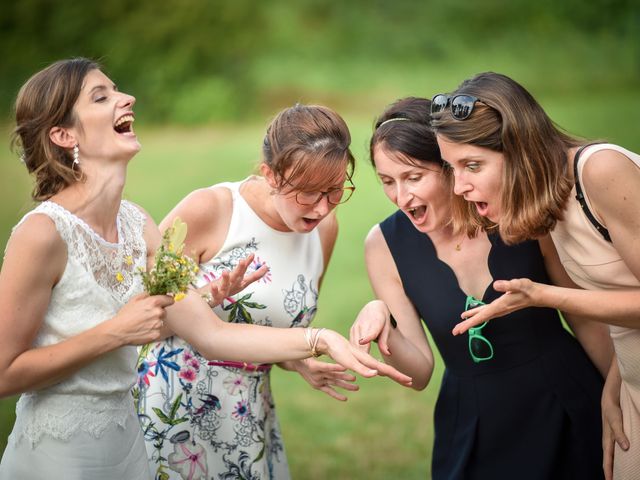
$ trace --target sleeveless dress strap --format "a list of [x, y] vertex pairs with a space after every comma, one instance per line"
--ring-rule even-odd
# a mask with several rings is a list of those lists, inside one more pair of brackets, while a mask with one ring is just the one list
[[578, 167], [580, 156], [585, 149], [590, 146], [599, 144], [601, 142], [598, 142], [584, 145], [577, 150], [575, 155], [573, 164], [574, 168], [574, 175], [576, 191], [576, 195], [575, 197], [583, 211], [588, 219], [605, 240], [612, 242], [607, 228], [598, 221], [590, 209], [580, 183]]

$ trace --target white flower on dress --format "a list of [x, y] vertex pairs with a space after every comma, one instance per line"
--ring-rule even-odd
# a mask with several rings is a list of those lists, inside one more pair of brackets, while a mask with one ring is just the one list
[[231, 375], [224, 378], [223, 384], [226, 389], [230, 395], [236, 395], [239, 390], [246, 390], [249, 386], [247, 379], [241, 375]]
[[174, 446], [174, 452], [168, 455], [168, 459], [169, 467], [173, 470], [179, 473], [183, 480], [207, 480], [207, 476], [208, 470], [206, 458], [206, 451], [202, 445], [186, 442], [184, 443], [176, 443]]

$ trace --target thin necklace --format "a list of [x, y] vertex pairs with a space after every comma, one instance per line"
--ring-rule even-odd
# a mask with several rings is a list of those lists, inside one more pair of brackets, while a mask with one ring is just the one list
[[457, 251], [461, 251], [461, 248], [464, 241], [467, 235], [463, 234], [460, 241], [457, 244], [456, 242], [455, 249]]

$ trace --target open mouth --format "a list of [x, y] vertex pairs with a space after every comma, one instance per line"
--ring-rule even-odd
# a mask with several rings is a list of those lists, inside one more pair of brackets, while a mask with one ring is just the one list
[[407, 208], [407, 213], [411, 216], [414, 221], [419, 221], [423, 219], [425, 215], [427, 210], [426, 206], [420, 206], [408, 209]]
[[474, 202], [479, 215], [484, 216], [486, 216], [488, 211], [488, 204], [485, 202]]
[[119, 134], [133, 133], [132, 125], [134, 121], [134, 116], [131, 114], [126, 114], [119, 118], [114, 125], [114, 130]]
[[319, 224], [321, 220], [322, 219], [314, 219], [303, 217], [302, 219], [304, 223], [307, 228], [313, 228]]

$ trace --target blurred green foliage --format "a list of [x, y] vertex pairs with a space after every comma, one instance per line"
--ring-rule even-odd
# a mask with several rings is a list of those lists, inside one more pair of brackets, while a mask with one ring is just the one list
[[[267, 2], [244, 0], [156, 0], [84, 2], [76, 0], [22, 0], [3, 3], [0, 12], [0, 133], [8, 145], [11, 104], [21, 84], [33, 73], [57, 59], [83, 55], [101, 60], [120, 89], [138, 97], [136, 130], [145, 148], [130, 165], [126, 197], [145, 206], [158, 222], [190, 190], [218, 182], [241, 179], [259, 160], [261, 143], [268, 116], [297, 101], [330, 105], [345, 117], [353, 135], [353, 151], [359, 162], [355, 179], [358, 190], [349, 204], [339, 207], [340, 233], [323, 288], [317, 323], [346, 333], [359, 308], [372, 294], [366, 278], [362, 242], [369, 228], [395, 209], [382, 193], [373, 170], [366, 164], [367, 144], [374, 117], [394, 99], [409, 95], [428, 96], [451, 89], [476, 72], [492, 70], [510, 75], [530, 90], [556, 122], [576, 135], [610, 140], [640, 152], [640, 4], [635, 0], [368, 0], [271, 0]], [[293, 478], [408, 479], [428, 478], [433, 432], [431, 417], [443, 367], [437, 356], [438, 370], [426, 392], [418, 394], [381, 379], [360, 382], [362, 390], [343, 405], [309, 388], [301, 377], [276, 370], [273, 381]], [[32, 207], [29, 195], [31, 181], [14, 154], [4, 147], [0, 152], [0, 243], [3, 249], [15, 223]], [[14, 398], [0, 400], [0, 453], [14, 422]]]
[[[249, 0], [156, 0], [85, 2], [74, 0], [23, 0], [5, 3], [0, 14], [0, 110], [8, 112], [17, 90], [27, 77], [50, 62], [72, 56], [85, 56], [101, 60], [123, 91], [133, 92], [144, 106], [141, 115], [156, 122], [177, 122], [187, 124], [254, 117], [296, 100], [309, 86], [337, 103], [348, 102], [361, 88], [384, 90], [389, 77], [402, 77], [431, 93], [426, 82], [441, 79], [445, 68], [448, 79], [460, 64], [481, 69], [489, 59], [503, 71], [516, 65], [516, 72], [510, 72], [530, 88], [543, 79], [545, 87], [560, 90], [618, 88], [637, 84], [640, 68], [640, 7], [636, 0], [484, 0], [480, 3], [463, 0], [352, 0], [346, 3], [323, 0], [272, 0], [266, 3]], [[476, 71], [463, 71], [459, 80]]]

